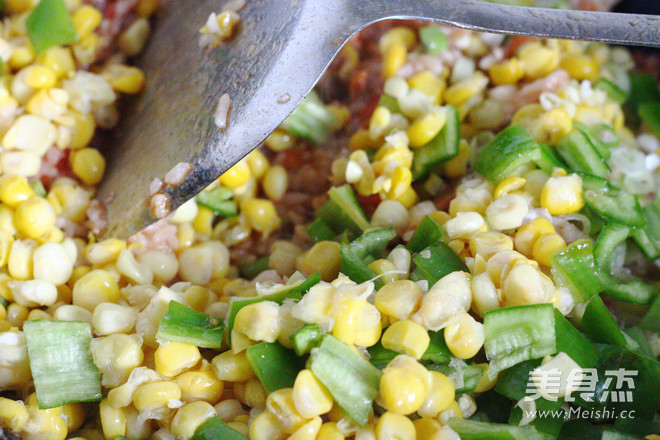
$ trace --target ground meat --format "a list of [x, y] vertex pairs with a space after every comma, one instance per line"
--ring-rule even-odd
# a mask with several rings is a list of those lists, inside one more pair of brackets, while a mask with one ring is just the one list
[[146, 250], [157, 250], [166, 253], [174, 253], [174, 250], [178, 247], [177, 230], [176, 225], [172, 224], [165, 220], [159, 220], [138, 233], [128, 238], [128, 242], [137, 242], [142, 244]]
[[91, 232], [96, 235], [100, 235], [105, 229], [107, 225], [107, 214], [104, 206], [97, 200], [93, 199], [90, 204], [86, 212], [88, 220], [85, 222], [85, 226], [90, 229]]
[[85, 2], [99, 9], [103, 14], [103, 19], [97, 31], [102, 38], [102, 44], [97, 53], [96, 61], [102, 61], [106, 59], [115, 52], [116, 41], [122, 31], [128, 27], [136, 18], [134, 10], [139, 0], [86, 0]]

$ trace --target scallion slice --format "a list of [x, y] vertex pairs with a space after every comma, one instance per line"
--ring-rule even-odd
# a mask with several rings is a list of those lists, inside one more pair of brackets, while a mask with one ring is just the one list
[[540, 358], [556, 352], [556, 343], [554, 313], [552, 303], [506, 307], [488, 311], [484, 317], [485, 342], [484, 346], [487, 358], [490, 360], [489, 375], [492, 379], [500, 371], [527, 360]]
[[456, 271], [463, 271], [468, 272], [468, 268], [460, 257], [456, 255], [452, 249], [442, 241], [438, 241], [425, 249], [413, 258], [416, 267], [411, 274], [411, 279], [415, 281], [424, 280], [428, 281], [429, 287], [434, 285], [438, 281], [445, 276]]
[[35, 387], [38, 405], [40, 409], [58, 407], [68, 403], [98, 401], [102, 399], [100, 373], [93, 361], [90, 344], [92, 338], [91, 325], [85, 322], [66, 321], [37, 320], [24, 322], [23, 329], [26, 338], [30, 367]]
[[331, 335], [325, 335], [318, 347], [312, 349], [309, 361], [309, 367], [317, 378], [323, 383], [332, 395], [335, 401], [344, 411], [347, 416], [360, 427], [364, 426], [368, 421], [372, 409], [373, 401], [378, 392], [381, 372], [349, 347]]
[[170, 301], [166, 312], [160, 322], [157, 334], [156, 336], [158, 340], [165, 340], [189, 343], [201, 347], [218, 349], [222, 347], [223, 333], [224, 327], [222, 321], [188, 307], [175, 301]]
[[272, 343], [262, 342], [249, 347], [246, 351], [246, 356], [250, 365], [268, 393], [287, 387], [292, 387], [299, 371], [304, 368], [304, 364], [301, 359], [291, 350], [287, 349], [277, 342]]
[[70, 14], [63, 0], [41, 0], [27, 18], [25, 24], [27, 32], [35, 52], [39, 53], [51, 47], [66, 45], [74, 43], [78, 40], [78, 35], [76, 31]]
[[219, 417], [213, 417], [203, 422], [195, 431], [192, 440], [216, 440], [220, 439], [225, 440], [249, 440], [244, 436], [242, 434], [226, 425]]
[[282, 127], [297, 136], [308, 141], [316, 144], [320, 144], [324, 142], [337, 122], [335, 115], [324, 104], [315, 92], [311, 92], [300, 104], [282, 124]]
[[511, 125], [502, 131], [484, 147], [478, 154], [474, 164], [474, 170], [489, 180], [497, 182], [510, 175], [515, 170], [527, 163], [539, 160], [541, 156], [540, 150], [538, 145], [532, 138], [525, 128], [520, 125]]

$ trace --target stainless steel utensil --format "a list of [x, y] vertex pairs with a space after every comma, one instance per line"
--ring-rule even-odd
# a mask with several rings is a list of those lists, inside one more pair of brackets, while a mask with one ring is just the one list
[[[242, 20], [236, 36], [213, 51], [203, 51], [198, 46], [199, 30], [211, 12], [220, 12], [221, 4], [214, 0], [170, 0], [163, 3], [158, 15], [156, 28], [139, 64], [147, 76], [146, 88], [123, 119], [111, 142], [105, 179], [100, 185], [99, 200], [106, 205], [109, 223], [106, 235], [128, 236], [156, 220], [149, 213], [149, 182], [156, 177], [162, 178], [178, 162], [190, 162], [194, 168], [182, 185], [167, 190], [173, 209], [200, 191], [264, 140], [299, 103], [315, 84], [347, 39], [369, 24], [386, 19], [418, 19], [448, 24], [474, 30], [523, 35], [590, 40], [648, 46], [660, 46], [660, 17], [652, 16], [516, 7], [471, 0], [250, 0], [240, 12]], [[227, 130], [219, 130], [214, 123], [213, 116], [219, 97], [226, 93], [233, 99]]]

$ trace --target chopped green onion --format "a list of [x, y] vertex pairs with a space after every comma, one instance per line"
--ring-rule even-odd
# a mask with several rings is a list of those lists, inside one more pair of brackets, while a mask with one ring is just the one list
[[660, 289], [656, 286], [638, 279], [634, 279], [627, 281], [623, 281], [610, 273], [610, 269], [614, 252], [616, 247], [624, 243], [630, 233], [630, 227], [611, 222], [604, 226], [594, 246], [594, 254], [598, 268], [597, 273], [603, 286], [603, 291], [609, 296], [618, 300], [638, 304], [648, 304], [657, 294]]
[[30, 186], [36, 195], [40, 197], [46, 197], [47, 193], [47, 192], [41, 180], [36, 179], [38, 180], [31, 180], [28, 182]]
[[641, 354], [648, 357], [653, 357], [653, 351], [650, 343], [646, 335], [644, 330], [639, 326], [635, 326], [624, 330], [624, 333], [630, 338], [638, 344], [637, 351]]
[[638, 110], [639, 115], [648, 128], [657, 136], [660, 136], [660, 101], [649, 101], [639, 105]]
[[239, 270], [241, 277], [250, 280], [254, 279], [257, 276], [262, 272], [269, 269], [269, 259], [268, 255], [263, 257], [259, 258], [252, 262], [240, 266]]
[[556, 149], [560, 156], [567, 164], [571, 170], [583, 172], [602, 177], [607, 176], [611, 170], [606, 161], [602, 156], [598, 149], [594, 146], [587, 135], [581, 130], [575, 128], [557, 145]]
[[422, 219], [412, 236], [406, 247], [410, 252], [415, 253], [421, 252], [425, 248], [439, 241], [446, 241], [446, 235], [440, 223], [434, 218], [426, 214]]
[[487, 357], [490, 361], [489, 376], [494, 377], [498, 372], [524, 361], [543, 357], [556, 352], [556, 344], [554, 314], [552, 304], [535, 304], [530, 305], [506, 307], [492, 310], [484, 314], [484, 321], [485, 341], [484, 346]]
[[494, 388], [496, 392], [510, 399], [515, 402], [519, 401], [528, 395], [526, 391], [529, 383], [531, 372], [536, 368], [541, 365], [541, 359], [535, 359], [524, 361], [505, 370], [501, 373]]
[[382, 94], [378, 102], [376, 107], [383, 107], [388, 109], [392, 113], [401, 113], [401, 110], [398, 101], [395, 97], [386, 94]]
[[291, 343], [295, 352], [299, 357], [310, 352], [312, 348], [318, 345], [324, 333], [318, 324], [307, 324], [298, 330], [290, 336]]
[[233, 329], [234, 321], [240, 309], [248, 305], [263, 301], [272, 301], [278, 304], [282, 304], [285, 299], [290, 298], [298, 300], [313, 286], [321, 281], [320, 273], [316, 273], [301, 282], [291, 285], [284, 286], [281, 290], [271, 294], [254, 297], [244, 298], [232, 297], [229, 302], [229, 308], [225, 322], [225, 328], [228, 336]]
[[359, 204], [350, 185], [344, 185], [339, 187], [332, 187], [328, 192], [329, 200], [316, 212], [316, 216], [324, 221], [327, 226], [338, 234], [348, 230], [357, 237], [369, 228], [370, 224], [362, 208]]
[[534, 161], [540, 169], [550, 174], [556, 168], [565, 168], [565, 166], [559, 159], [555, 153], [555, 149], [545, 144], [539, 144], [539, 151], [540, 153], [539, 158]]
[[52, 47], [72, 44], [78, 40], [78, 36], [70, 14], [63, 0], [42, 0], [32, 11], [25, 21], [25, 26], [29, 37], [35, 52], [40, 53]]
[[374, 279], [374, 283], [377, 289], [383, 286], [383, 281], [379, 278], [373, 279], [378, 275], [375, 271], [368, 267], [368, 264], [381, 257], [389, 242], [395, 238], [397, 234], [393, 228], [384, 228], [367, 232], [349, 244], [342, 244], [340, 249], [341, 257], [341, 272], [357, 283], [365, 282]]
[[[591, 128], [583, 123], [577, 121], [573, 123], [573, 127], [584, 135], [592, 146], [604, 160], [608, 160], [611, 156], [610, 148], [618, 145], [618, 136], [614, 131], [611, 125], [607, 124], [599, 124]], [[598, 136], [597, 134], [603, 135], [605, 133], [610, 133], [615, 139], [611, 139], [609, 145]]]
[[246, 355], [248, 362], [268, 393], [271, 393], [281, 388], [292, 387], [299, 371], [304, 368], [304, 364], [301, 359], [292, 351], [287, 349], [277, 342], [272, 343], [262, 342], [247, 348]]
[[632, 236], [635, 242], [650, 261], [660, 258], [660, 198], [656, 198], [656, 200], [651, 204], [642, 209], [642, 213], [647, 223], [646, 227], [634, 230]]
[[306, 227], [306, 231], [310, 238], [315, 242], [331, 240], [337, 235], [322, 218], [316, 218], [313, 222]]
[[528, 426], [519, 427], [505, 424], [482, 422], [475, 421], [468, 419], [463, 419], [454, 417], [448, 421], [448, 425], [460, 436], [461, 440], [548, 440], [545, 435], [537, 432], [535, 428]]
[[449, 45], [449, 40], [447, 36], [438, 25], [432, 24], [419, 29], [419, 35], [426, 52], [432, 55], [437, 54], [447, 49]]
[[8, 307], [9, 303], [9, 301], [5, 298], [1, 296], [0, 297], [0, 306], [2, 306], [6, 309]]
[[582, 333], [565, 318], [558, 309], [554, 309], [557, 352], [561, 352], [565, 353], [582, 368], [591, 368], [597, 361], [599, 357], [598, 352], [584, 334]]
[[317, 378], [323, 383], [332, 395], [335, 401], [352, 421], [361, 427], [367, 423], [372, 410], [373, 400], [378, 392], [381, 372], [349, 347], [331, 335], [325, 335], [319, 346], [312, 349], [309, 361], [309, 367]]
[[218, 416], [205, 420], [196, 430], [191, 440], [249, 440], [244, 435], [226, 425]]
[[158, 331], [156, 335], [157, 340], [165, 340], [189, 343], [201, 347], [218, 349], [222, 347], [223, 333], [223, 325], [222, 321], [218, 319], [197, 311], [175, 301], [170, 301], [167, 309], [159, 325]]
[[628, 94], [622, 89], [618, 86], [612, 82], [602, 77], [594, 83], [594, 89], [604, 91], [608, 97], [613, 101], [619, 104], [623, 104], [626, 100], [628, 98]]
[[23, 329], [26, 340], [30, 366], [35, 387], [38, 406], [42, 409], [58, 407], [68, 403], [81, 402], [100, 401], [102, 397], [100, 375], [99, 371], [93, 361], [90, 344], [92, 338], [91, 325], [85, 322], [37, 320], [24, 322]]
[[426, 178], [434, 167], [456, 156], [459, 152], [460, 140], [460, 119], [458, 111], [455, 107], [450, 106], [446, 106], [446, 121], [444, 126], [440, 132], [430, 141], [425, 145], [419, 148], [415, 149], [412, 168], [413, 180], [418, 180]]
[[606, 343], [624, 348], [628, 346], [627, 339], [612, 314], [607, 308], [600, 296], [594, 296], [589, 302], [582, 317], [581, 324], [582, 330], [596, 342]]
[[584, 173], [580, 173], [583, 183], [585, 203], [594, 211], [606, 219], [615, 221], [631, 227], [644, 227], [646, 224], [637, 196], [620, 189], [609, 183], [606, 179]]
[[577, 303], [583, 302], [587, 300], [600, 292], [602, 288], [600, 281], [596, 274], [596, 266], [593, 254], [593, 246], [590, 240], [578, 240], [568, 246], [568, 247], [552, 256], [552, 266], [551, 270], [554, 280], [558, 285], [567, 287]]
[[513, 171], [530, 162], [539, 160], [541, 156], [540, 150], [538, 144], [534, 141], [525, 128], [517, 124], [511, 125], [502, 131], [484, 147], [477, 155], [474, 165], [474, 170], [489, 180], [497, 182], [512, 174]]
[[460, 257], [456, 255], [452, 249], [442, 241], [438, 241], [425, 249], [413, 258], [413, 260], [416, 266], [414, 270], [411, 274], [411, 279], [415, 281], [424, 280], [428, 280], [429, 288], [446, 275], [456, 271], [463, 271], [468, 272], [468, 268]]
[[602, 432], [595, 426], [586, 420], [580, 419], [568, 420], [562, 427], [557, 439], [558, 440], [601, 440]]
[[195, 199], [197, 204], [212, 210], [217, 215], [224, 217], [233, 217], [239, 214], [236, 202], [232, 200], [233, 194], [232, 190], [223, 186], [219, 186], [209, 191], [203, 191], [198, 194]]
[[281, 125], [284, 129], [303, 139], [316, 144], [322, 144], [327, 138], [337, 122], [335, 116], [321, 100], [316, 93], [312, 91], [287, 118]]
[[654, 300], [642, 319], [639, 326], [652, 331], [660, 332], [660, 294]]

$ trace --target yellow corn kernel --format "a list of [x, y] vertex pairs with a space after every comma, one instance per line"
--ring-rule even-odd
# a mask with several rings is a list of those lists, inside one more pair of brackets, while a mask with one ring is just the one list
[[215, 218], [214, 212], [210, 209], [206, 207], [200, 205], [196, 216], [192, 224], [193, 228], [198, 232], [204, 234], [211, 235], [213, 228], [213, 222]]
[[554, 108], [542, 115], [532, 129], [531, 133], [534, 139], [538, 142], [553, 145], [557, 144], [562, 139], [572, 130], [572, 120], [568, 113], [562, 108]]
[[25, 46], [21, 46], [15, 47], [11, 54], [8, 64], [14, 70], [18, 70], [30, 64], [33, 60], [35, 55], [31, 45], [27, 45]]
[[581, 54], [568, 54], [563, 57], [560, 63], [560, 67], [569, 73], [570, 76], [578, 80], [588, 80], [593, 81], [599, 76], [599, 64], [595, 59], [587, 55]]
[[551, 258], [554, 253], [566, 247], [566, 243], [560, 235], [555, 233], [556, 234], [547, 234], [540, 237], [535, 241], [532, 252], [533, 258], [542, 265], [549, 267], [552, 265]]
[[103, 177], [105, 170], [105, 159], [98, 150], [91, 148], [82, 148], [82, 149], [72, 152], [69, 159], [73, 171], [86, 185], [95, 185], [99, 183]]
[[88, 261], [93, 264], [100, 264], [98, 265], [107, 264], [116, 261], [120, 252], [126, 248], [126, 241], [121, 239], [111, 238], [95, 243], [91, 243], [85, 247], [85, 255]]
[[373, 270], [376, 274], [381, 275], [380, 278], [385, 284], [389, 283], [398, 279], [398, 274], [393, 272], [397, 270], [393, 262], [387, 259], [379, 259], [370, 263], [367, 267]]
[[442, 427], [439, 421], [432, 418], [426, 417], [422, 417], [413, 421], [416, 432], [417, 440], [426, 440], [431, 438], [435, 439], [434, 436]]
[[88, 272], [76, 281], [73, 287], [72, 298], [72, 303], [93, 312], [96, 306], [101, 303], [106, 302], [117, 303], [120, 298], [119, 287], [116, 280], [110, 272], [99, 269]]
[[110, 64], [103, 70], [102, 75], [108, 82], [115, 91], [127, 94], [136, 94], [140, 92], [144, 85], [145, 77], [143, 72], [137, 67], [120, 64]]
[[530, 127], [541, 115], [545, 113], [544, 109], [541, 105], [537, 103], [528, 104], [520, 108], [514, 115], [512, 119], [512, 123], [517, 124], [523, 125], [525, 127]]
[[159, 0], [139, 0], [138, 4], [136, 7], [136, 13], [141, 17], [147, 18], [154, 14], [158, 7]]
[[181, 389], [182, 395], [182, 400], [190, 402], [201, 400], [214, 404], [219, 401], [224, 389], [224, 383], [216, 378], [211, 371], [192, 371], [181, 374], [174, 379]]
[[263, 411], [253, 419], [249, 426], [249, 438], [252, 440], [283, 440], [287, 435], [284, 431], [283, 427], [277, 417], [269, 411]]
[[96, 57], [98, 49], [100, 48], [102, 42], [100, 36], [91, 32], [90, 34], [80, 39], [71, 46], [73, 53], [78, 65], [87, 65], [92, 63]]
[[432, 71], [425, 70], [409, 78], [408, 83], [411, 88], [418, 90], [422, 92], [431, 98], [433, 103], [437, 105], [441, 103], [442, 96], [446, 87], [445, 81], [431, 72]]
[[372, 139], [370, 135], [368, 130], [364, 129], [358, 129], [350, 138], [348, 144], [349, 150], [353, 151], [361, 149], [367, 149], [378, 148], [378, 143]]
[[29, 408], [30, 417], [30, 421], [23, 429], [30, 434], [27, 435], [32, 438], [41, 438], [47, 440], [64, 440], [67, 435], [67, 426], [65, 421], [61, 418], [59, 413], [54, 413], [49, 410], [39, 410], [36, 406]]
[[528, 257], [532, 257], [533, 248], [534, 244], [539, 237], [549, 234], [554, 234], [555, 232], [554, 226], [547, 219], [539, 217], [520, 227], [516, 232], [514, 242], [517, 251]]
[[12, 326], [17, 327], [22, 327], [23, 323], [27, 318], [29, 313], [29, 309], [22, 305], [15, 303], [11, 303], [7, 308], [7, 315], [6, 319]]
[[503, 305], [508, 306], [523, 305], [544, 303], [551, 301], [555, 290], [552, 280], [536, 268], [528, 264], [518, 264], [513, 266], [502, 283]]
[[104, 399], [99, 405], [99, 412], [104, 436], [109, 439], [119, 436], [126, 436], [127, 423], [125, 408], [115, 408], [110, 405], [107, 399]]
[[55, 221], [55, 213], [53, 208], [46, 199], [39, 197], [33, 197], [22, 202], [17, 207], [14, 216], [14, 223], [18, 232], [30, 238], [38, 238], [44, 236], [54, 227]]
[[35, 2], [31, 0], [6, 0], [6, 7], [8, 12], [15, 13], [20, 13], [25, 12], [29, 10], [35, 6]]
[[375, 296], [374, 303], [378, 310], [385, 315], [401, 320], [409, 318], [418, 308], [422, 298], [423, 292], [417, 284], [409, 280], [397, 280], [387, 284], [377, 291]]
[[382, 35], [379, 41], [379, 50], [382, 55], [385, 55], [388, 49], [395, 44], [402, 44], [407, 49], [413, 49], [417, 42], [417, 36], [414, 30], [408, 27], [402, 26], [398, 26], [389, 30]]
[[420, 408], [424, 402], [427, 391], [427, 387], [425, 381], [420, 377], [405, 368], [393, 367], [386, 367], [380, 381], [380, 397], [385, 408], [392, 413], [406, 415], [412, 414]]
[[403, 65], [407, 58], [407, 51], [406, 46], [402, 43], [394, 43], [386, 49], [383, 59], [383, 77], [388, 78], [394, 76]]
[[232, 189], [238, 188], [248, 182], [252, 174], [247, 160], [241, 160], [220, 176], [219, 181], [224, 185]]
[[493, 231], [474, 233], [470, 238], [469, 245], [472, 255], [475, 256], [479, 255], [487, 260], [498, 252], [504, 250], [513, 250], [513, 240], [508, 236], [499, 232]]
[[294, 383], [292, 396], [295, 407], [299, 414], [306, 419], [310, 419], [328, 412], [332, 409], [333, 404], [333, 400], [332, 396], [325, 386], [318, 380], [310, 370], [306, 369], [300, 371], [297, 375]]
[[323, 423], [319, 430], [316, 440], [344, 440], [345, 436], [338, 427], [336, 422], [329, 422]]
[[418, 411], [419, 415], [432, 418], [437, 416], [441, 412], [449, 408], [454, 401], [455, 395], [455, 387], [452, 381], [445, 375], [436, 371], [430, 371], [431, 377], [431, 386], [427, 394], [424, 402]]
[[271, 233], [279, 228], [281, 224], [281, 220], [272, 201], [264, 199], [251, 199], [241, 203], [241, 213], [244, 214], [246, 219], [252, 228], [261, 233], [263, 237], [268, 237]]
[[71, 53], [71, 50], [67, 47], [57, 46], [48, 49], [39, 55], [37, 59], [38, 63], [52, 70], [56, 75], [58, 79], [64, 77], [75, 69], [75, 62]]
[[391, 113], [386, 107], [382, 106], [378, 106], [373, 112], [370, 119], [369, 128], [369, 133], [372, 138], [377, 138], [381, 136], [385, 130], [389, 125], [391, 121]]
[[158, 381], [141, 384], [135, 391], [132, 398], [133, 403], [136, 409], [141, 412], [147, 410], [154, 410], [166, 408], [169, 400], [179, 400], [181, 397], [181, 391], [178, 385], [172, 381]]
[[254, 373], [250, 365], [244, 352], [234, 354], [232, 351], [226, 351], [214, 357], [212, 361], [212, 368], [215, 375], [219, 380], [231, 382], [243, 382], [248, 380], [254, 376]]
[[35, 193], [24, 176], [6, 175], [0, 176], [0, 201], [13, 208], [15, 208], [21, 203], [35, 196]]
[[51, 69], [47, 67], [35, 64], [26, 68], [24, 80], [27, 85], [35, 89], [50, 88], [55, 86], [57, 79], [56, 73]]
[[71, 432], [79, 429], [83, 424], [86, 416], [85, 412], [85, 408], [82, 403], [75, 402], [77, 403], [72, 403], [66, 404], [62, 406], [62, 417], [66, 422], [68, 431]]
[[5, 427], [9, 427], [13, 432], [17, 432], [21, 431], [29, 419], [29, 414], [25, 405], [22, 401], [9, 399], [4, 397], [0, 397], [0, 424]]
[[257, 148], [247, 155], [247, 161], [251, 171], [252, 175], [257, 179], [261, 179], [266, 173], [270, 166], [269, 162], [266, 156]]
[[397, 166], [392, 175], [390, 188], [387, 192], [387, 198], [394, 200], [399, 200], [405, 197], [407, 193], [411, 188], [412, 180], [412, 174], [409, 168], [401, 166]]
[[472, 316], [467, 313], [462, 313], [445, 328], [444, 333], [445, 341], [453, 355], [461, 359], [470, 359], [480, 350], [484, 343], [485, 339], [483, 325], [475, 320]]
[[293, 388], [281, 388], [269, 394], [266, 401], [266, 407], [268, 411], [275, 415], [280, 422], [285, 432], [290, 434], [294, 432], [307, 422], [298, 412], [295, 405], [293, 395]]
[[489, 363], [483, 363], [481, 364], [476, 364], [483, 368], [483, 373], [480, 378], [478, 382], [474, 391], [477, 393], [481, 393], [487, 391], [491, 389], [496, 385], [497, 381], [497, 376], [491, 379], [489, 373], [488, 375], [489, 369]]
[[319, 271], [323, 280], [329, 282], [337, 278], [339, 273], [341, 260], [340, 251], [340, 247], [338, 243], [333, 241], [321, 241], [313, 245], [311, 249], [304, 254], [300, 256], [296, 263], [297, 268], [308, 276]]
[[164, 342], [159, 345], [154, 354], [155, 365], [158, 372], [167, 377], [173, 377], [196, 365], [201, 358], [198, 347], [192, 344], [179, 342]]
[[70, 113], [74, 121], [69, 148], [75, 150], [85, 147], [89, 144], [95, 132], [96, 124], [94, 117], [92, 113], [82, 114], [73, 110]]
[[579, 211], [584, 205], [583, 193], [581, 179], [578, 175], [574, 174], [568, 176], [550, 177], [543, 187], [540, 199], [540, 205], [549, 211], [551, 215], [556, 215], [567, 214]]
[[335, 312], [335, 320], [332, 332], [333, 335], [347, 344], [354, 344], [365, 347], [374, 345], [379, 339], [381, 328], [381, 323], [379, 314], [376, 308], [372, 306], [365, 300], [346, 299], [337, 305], [337, 309]]
[[376, 438], [380, 440], [415, 440], [416, 436], [415, 427], [412, 421], [406, 416], [388, 411], [381, 415], [376, 424]]
[[536, 41], [523, 44], [518, 51], [518, 56], [521, 62], [526, 77], [530, 79], [537, 79], [545, 76], [556, 70], [559, 65], [560, 52], [558, 48], [549, 48]]
[[235, 318], [233, 329], [254, 341], [263, 341], [273, 343], [279, 336], [282, 324], [279, 313], [279, 305], [272, 301], [261, 301], [256, 303], [246, 305], [240, 309]]
[[513, 191], [517, 190], [521, 188], [525, 185], [526, 181], [524, 178], [516, 176], [510, 176], [501, 181], [497, 186], [494, 192], [494, 199], [499, 198]]
[[262, 181], [262, 188], [270, 200], [279, 201], [286, 193], [288, 185], [288, 175], [286, 169], [280, 165], [276, 165], [271, 167], [266, 171]]
[[178, 409], [172, 420], [170, 430], [177, 440], [187, 440], [192, 438], [197, 428], [208, 419], [216, 415], [215, 410], [211, 404], [201, 401], [196, 401], [187, 404]]
[[407, 130], [407, 134], [409, 139], [409, 146], [415, 148], [420, 147], [426, 144], [436, 136], [444, 126], [446, 122], [446, 112], [442, 107], [438, 107], [414, 121]]
[[89, 5], [83, 5], [74, 11], [71, 17], [75, 28], [80, 38], [83, 38], [92, 33], [100, 24], [102, 20], [102, 15], [99, 10]]
[[39, 309], [32, 309], [29, 313], [27, 319], [28, 320], [53, 320], [52, 316], [43, 310]]
[[462, 80], [452, 85], [445, 91], [444, 98], [447, 103], [456, 107], [459, 107], [467, 102], [472, 97], [480, 95], [485, 89], [489, 81], [487, 77], [482, 72], [477, 72], [470, 77]]
[[468, 143], [465, 139], [461, 139], [459, 145], [459, 151], [457, 155], [443, 164], [443, 168], [447, 177], [456, 178], [466, 175], [468, 162], [471, 153], [471, 149]]
[[488, 68], [488, 72], [491, 79], [496, 86], [514, 84], [521, 80], [524, 75], [524, 71], [522, 65], [516, 57], [493, 64]]
[[309, 421], [308, 421], [294, 432], [287, 440], [316, 440], [319, 438], [317, 436], [323, 423], [321, 417], [316, 417]]
[[416, 359], [420, 359], [428, 347], [430, 340], [428, 333], [420, 324], [409, 320], [402, 320], [394, 323], [386, 329], [382, 336], [381, 342], [384, 347], [391, 350], [408, 355]]
[[296, 142], [296, 137], [283, 130], [277, 129], [264, 141], [265, 145], [271, 150], [275, 152], [280, 152], [289, 149], [294, 146]]

